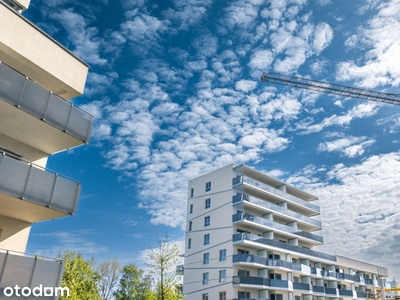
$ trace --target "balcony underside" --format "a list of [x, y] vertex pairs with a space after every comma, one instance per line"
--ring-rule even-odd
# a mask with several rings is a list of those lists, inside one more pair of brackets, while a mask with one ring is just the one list
[[78, 139], [63, 131], [43, 121], [0, 99], [0, 133], [48, 154], [54, 153], [85, 144], [82, 140]]
[[88, 66], [68, 50], [21, 15], [0, 1], [0, 40], [0, 61], [4, 61], [8, 65], [29, 77], [51, 91], [65, 99], [70, 99], [83, 94], [85, 84], [88, 70]]
[[4, 194], [0, 193], [0, 199], [1, 215], [12, 218], [32, 223], [55, 219], [71, 215], [71, 214], [57, 210], [41, 205], [30, 202], [30, 201], [17, 198]]

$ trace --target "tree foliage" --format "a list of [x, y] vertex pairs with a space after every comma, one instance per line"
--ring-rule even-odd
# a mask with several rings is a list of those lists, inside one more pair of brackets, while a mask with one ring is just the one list
[[99, 275], [99, 279], [97, 285], [100, 296], [102, 300], [109, 300], [114, 299], [114, 293], [119, 286], [119, 282], [121, 275], [122, 267], [118, 260], [114, 259], [115, 260], [106, 260], [96, 266], [96, 270]]
[[156, 296], [152, 290], [152, 281], [150, 276], [145, 275], [143, 270], [138, 268], [134, 264], [130, 264], [123, 267], [122, 275], [119, 287], [114, 297], [118, 300], [156, 300]]
[[97, 288], [96, 284], [99, 279], [99, 275], [94, 269], [94, 264], [93, 260], [85, 260], [81, 253], [72, 251], [66, 251], [58, 254], [58, 258], [65, 260], [65, 268], [63, 277], [62, 282], [62, 287], [68, 287], [70, 292], [70, 296], [63, 296], [59, 299], [78, 300], [86, 299], [91, 300], [100, 300], [100, 297]]
[[163, 239], [157, 238], [158, 246], [155, 248], [151, 248], [148, 253], [148, 263], [146, 264], [149, 268], [151, 274], [155, 275], [158, 280], [156, 287], [157, 289], [157, 299], [166, 300], [175, 300], [182, 299], [182, 296], [178, 288], [178, 279], [175, 270], [178, 260], [179, 250], [176, 244], [170, 244], [168, 232]]

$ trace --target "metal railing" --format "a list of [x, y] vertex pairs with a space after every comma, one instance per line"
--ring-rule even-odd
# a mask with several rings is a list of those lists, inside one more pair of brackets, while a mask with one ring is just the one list
[[353, 290], [350, 290], [338, 289], [339, 293], [339, 295], [344, 296], [353, 296]]
[[238, 175], [237, 177], [233, 178], [232, 184], [234, 186], [241, 183], [246, 183], [250, 185], [266, 191], [279, 197], [290, 202], [294, 203], [307, 208], [318, 213], [320, 212], [320, 207], [316, 205], [299, 198], [292, 195], [279, 190], [275, 188], [268, 185], [262, 183], [253, 179], [242, 175]]
[[81, 185], [79, 182], [45, 168], [36, 165], [20, 158], [4, 152], [0, 152], [0, 192], [14, 197], [40, 205], [49, 207], [70, 214], [75, 214], [77, 208]]
[[306, 283], [297, 282], [293, 282], [293, 289], [306, 291], [310, 291], [311, 289], [311, 285]]
[[233, 235], [233, 242], [237, 241], [246, 240], [251, 241], [265, 245], [276, 247], [291, 251], [321, 258], [327, 260], [331, 261], [336, 262], [336, 258], [335, 256], [316, 251], [309, 249], [293, 245], [281, 242], [273, 239], [269, 239], [252, 234], [246, 233], [238, 233]]
[[287, 269], [300, 271], [302, 267], [298, 264], [281, 260], [279, 259], [272, 259], [255, 255], [245, 254], [236, 254], [234, 255], [233, 256], [233, 263], [241, 262], [246, 263], [254, 263], [267, 266], [278, 267], [287, 268]]
[[299, 213], [294, 212], [285, 208], [254, 197], [250, 196], [246, 194], [239, 193], [239, 194], [233, 196], [232, 202], [235, 204], [244, 201], [252, 203], [267, 209], [293, 218], [310, 224], [315, 226], [319, 228], [323, 228], [322, 227], [321, 221], [306, 216]]
[[284, 280], [274, 279], [270, 279], [261, 277], [247, 276], [234, 276], [233, 279], [233, 284], [244, 284], [257, 285], [281, 288], [287, 289], [288, 287], [288, 281]]
[[68, 101], [64, 100], [60, 97], [47, 90], [35, 82], [11, 68], [2, 62], [0, 62], [0, 98], [9, 103], [19, 108], [25, 112], [67, 133], [77, 139], [87, 143], [89, 142], [93, 123], [93, 116], [77, 107]]
[[[3, 249], [0, 249], [0, 291], [11, 286], [38, 288], [45, 287], [58, 287], [61, 285], [61, 281], [64, 269], [64, 265], [63, 260], [53, 259], [36, 255], [32, 255]], [[55, 296], [53, 297], [48, 297], [48, 299], [59, 299]]]
[[313, 285], [312, 287], [312, 291], [314, 292], [321, 293], [325, 293], [325, 289], [324, 286], [317, 286]]
[[236, 222], [245, 220], [249, 221], [272, 228], [288, 233], [289, 233], [310, 239], [318, 242], [323, 243], [323, 237], [310, 233], [302, 231], [299, 231], [298, 229], [285, 225], [272, 221], [259, 217], [246, 213], [238, 213], [234, 215], [233, 216], [233, 222]]

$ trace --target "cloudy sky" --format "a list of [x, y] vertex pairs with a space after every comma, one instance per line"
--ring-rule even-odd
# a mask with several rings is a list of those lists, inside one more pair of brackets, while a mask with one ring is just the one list
[[370, 0], [348, 1], [314, 0], [233, 0], [229, 1], [203, 0], [130, 0], [116, 1], [32, 0], [31, 7], [24, 15], [91, 65], [84, 96], [72, 101], [96, 117], [91, 144], [50, 157], [49, 167], [82, 182], [83, 188], [77, 216], [36, 224], [33, 228], [27, 252], [37, 252], [53, 256], [59, 249], [73, 249], [98, 259], [117, 258], [124, 263], [132, 262], [140, 264], [143, 251], [155, 244], [156, 234], [170, 233], [171, 239], [178, 242], [184, 239], [187, 181], [216, 168], [232, 163], [249, 165], [317, 195], [321, 206], [325, 243], [319, 250], [351, 257], [388, 267], [392, 277], [400, 278], [400, 149], [400, 107], [314, 93], [259, 82], [263, 71], [272, 71], [392, 93], [399, 93], [400, 75], [400, 0]]

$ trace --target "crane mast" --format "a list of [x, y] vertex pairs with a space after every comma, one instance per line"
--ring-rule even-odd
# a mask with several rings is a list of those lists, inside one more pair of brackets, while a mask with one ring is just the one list
[[267, 82], [299, 88], [320, 92], [337, 95], [356, 98], [378, 102], [396, 105], [400, 105], [400, 94], [392, 94], [357, 88], [335, 84], [324, 82], [298, 77], [280, 74], [272, 72], [262, 73], [261, 80], [263, 82]]

